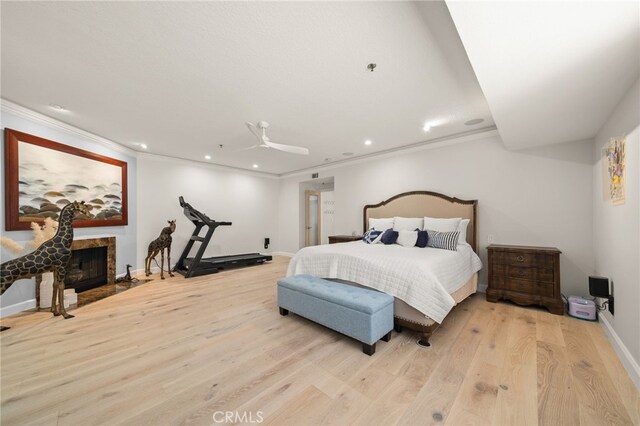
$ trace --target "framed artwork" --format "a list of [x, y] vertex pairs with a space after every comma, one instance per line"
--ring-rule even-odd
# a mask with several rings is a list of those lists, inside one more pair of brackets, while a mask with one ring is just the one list
[[67, 204], [74, 201], [85, 201], [90, 207], [90, 217], [78, 217], [74, 222], [74, 227], [120, 226], [128, 225], [127, 202], [127, 163], [122, 161], [10, 129], [5, 129], [5, 203], [6, 231], [30, 229], [30, 222], [43, 222], [46, 216], [56, 220], [61, 209]]
[[602, 150], [603, 178], [603, 194], [606, 201], [610, 201], [615, 205], [619, 205], [625, 203], [625, 137], [616, 137], [611, 139], [609, 143], [604, 146]]

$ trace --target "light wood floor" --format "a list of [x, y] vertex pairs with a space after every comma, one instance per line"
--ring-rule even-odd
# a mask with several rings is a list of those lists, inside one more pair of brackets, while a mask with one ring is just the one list
[[640, 424], [640, 397], [598, 324], [555, 316], [540, 310], [486, 302], [481, 293], [456, 306], [432, 339], [432, 348], [419, 348], [412, 333], [393, 334], [390, 343], [379, 342], [375, 356], [364, 356], [358, 343], [293, 315], [281, 318], [275, 304], [275, 280], [285, 274], [287, 258], [277, 258], [270, 264], [186, 280], [180, 276], [163, 282], [158, 280], [75, 310], [76, 319], [65, 320], [42, 313], [26, 313], [1, 321], [14, 328], [0, 334], [1, 356], [1, 425], [64, 424], [213, 424], [214, 411], [236, 411], [247, 420], [264, 418], [264, 424], [428, 424], [569, 425]]

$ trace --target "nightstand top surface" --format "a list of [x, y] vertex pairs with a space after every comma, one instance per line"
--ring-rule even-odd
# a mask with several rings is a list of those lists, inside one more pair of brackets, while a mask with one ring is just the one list
[[487, 246], [487, 250], [498, 251], [509, 251], [513, 252], [518, 251], [525, 252], [529, 252], [533, 251], [538, 252], [543, 252], [549, 254], [558, 254], [562, 253], [558, 248], [552, 247], [525, 246], [519, 245], [510, 245], [492, 244]]

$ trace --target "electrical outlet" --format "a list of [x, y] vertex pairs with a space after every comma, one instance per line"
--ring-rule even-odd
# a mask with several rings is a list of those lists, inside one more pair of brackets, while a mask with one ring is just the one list
[[495, 241], [495, 236], [492, 234], [488, 234], [487, 237], [487, 243], [489, 244], [493, 244]]

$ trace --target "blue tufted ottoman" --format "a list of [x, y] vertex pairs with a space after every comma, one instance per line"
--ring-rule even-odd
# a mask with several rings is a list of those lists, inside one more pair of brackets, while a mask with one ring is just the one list
[[390, 295], [376, 291], [334, 282], [308, 275], [296, 275], [278, 280], [277, 287], [278, 303], [281, 315], [287, 315], [290, 311], [332, 329], [351, 337], [363, 343], [363, 352], [368, 355], [374, 355], [376, 342], [381, 338], [385, 341], [389, 341], [394, 324], [393, 315], [393, 306], [394, 298]]

